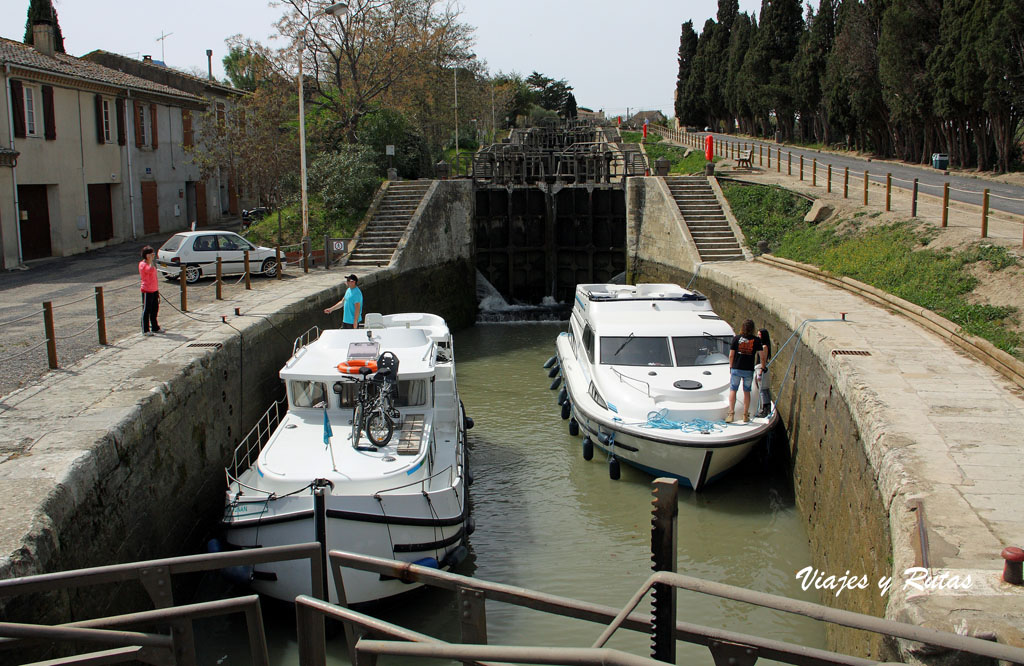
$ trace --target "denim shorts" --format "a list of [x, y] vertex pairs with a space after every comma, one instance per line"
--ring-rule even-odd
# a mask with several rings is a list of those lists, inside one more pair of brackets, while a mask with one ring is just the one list
[[750, 393], [754, 374], [754, 370], [743, 370], [732, 368], [731, 370], [730, 383], [730, 391], [737, 391], [739, 387], [741, 378], [742, 379], [744, 392]]

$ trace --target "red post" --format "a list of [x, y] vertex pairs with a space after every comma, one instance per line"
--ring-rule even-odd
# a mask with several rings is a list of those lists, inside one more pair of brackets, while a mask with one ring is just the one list
[[707, 161], [713, 161], [714, 151], [714, 140], [713, 136], [709, 134], [705, 138], [705, 156]]

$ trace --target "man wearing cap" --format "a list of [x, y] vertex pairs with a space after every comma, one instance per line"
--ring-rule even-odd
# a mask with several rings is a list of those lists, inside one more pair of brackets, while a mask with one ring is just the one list
[[363, 299], [361, 291], [358, 286], [358, 277], [353, 274], [346, 277], [346, 282], [347, 288], [343, 297], [339, 302], [324, 310], [325, 314], [329, 314], [340, 308], [343, 308], [343, 324], [342, 328], [351, 329], [358, 328], [361, 318], [362, 305]]

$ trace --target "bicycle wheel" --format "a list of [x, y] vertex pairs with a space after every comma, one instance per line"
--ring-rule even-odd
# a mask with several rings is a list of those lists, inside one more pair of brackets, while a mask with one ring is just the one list
[[382, 409], [377, 409], [368, 415], [366, 425], [366, 434], [371, 443], [378, 447], [386, 445], [392, 437], [394, 428], [393, 422]]
[[352, 423], [351, 442], [354, 447], [358, 445], [363, 422], [364, 410], [361, 402], [355, 406]]

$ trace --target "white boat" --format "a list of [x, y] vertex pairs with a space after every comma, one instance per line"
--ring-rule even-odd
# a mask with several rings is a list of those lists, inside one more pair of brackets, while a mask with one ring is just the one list
[[[222, 526], [229, 549], [257, 548], [315, 541], [313, 486], [326, 486], [326, 547], [449, 569], [468, 553], [464, 542], [473, 529], [467, 501], [466, 430], [473, 422], [466, 417], [457, 391], [451, 334], [442, 318], [431, 314], [408, 313], [391, 315], [367, 314], [364, 329], [311, 331], [295, 342], [292, 356], [280, 371], [287, 392], [287, 409], [277, 402], [236, 450], [233, 464], [227, 470], [228, 489]], [[365, 431], [353, 427], [359, 375], [342, 373], [338, 365], [363, 363], [388, 352], [398, 357], [396, 413], [393, 435], [383, 446], [373, 445]], [[311, 592], [308, 561], [259, 564], [252, 573], [252, 585], [258, 592], [287, 601]], [[410, 590], [414, 586], [347, 568], [342, 570], [346, 601], [349, 605], [381, 600]], [[338, 601], [333, 579], [329, 576], [329, 599]]]
[[[590, 459], [595, 445], [608, 453], [612, 478], [618, 478], [618, 460], [658, 476], [673, 476], [698, 491], [741, 461], [779, 418], [772, 404], [766, 405], [765, 414], [742, 423], [743, 403], [742, 386], [737, 395], [737, 422], [726, 423], [730, 377], [728, 358], [733, 329], [715, 313], [705, 295], [670, 284], [582, 284], [577, 286], [568, 331], [557, 336], [555, 360], [565, 389], [561, 396], [564, 418], [570, 418], [570, 432], [582, 431], [584, 456]], [[751, 412], [758, 412], [759, 387], [755, 378], [751, 399]]]

